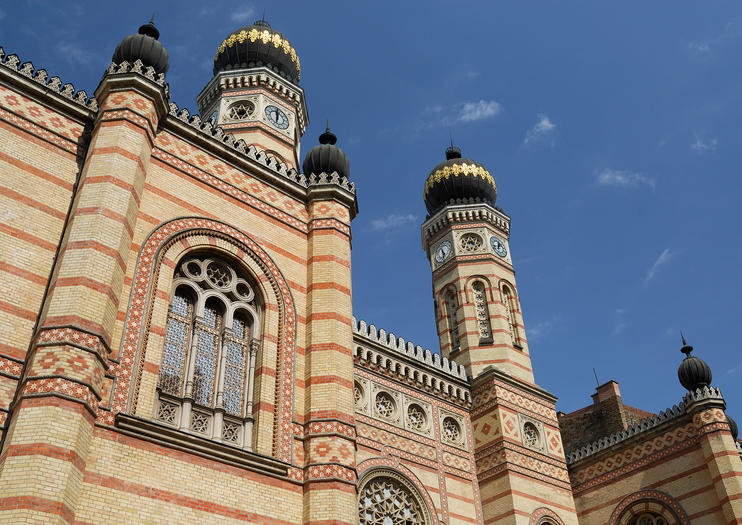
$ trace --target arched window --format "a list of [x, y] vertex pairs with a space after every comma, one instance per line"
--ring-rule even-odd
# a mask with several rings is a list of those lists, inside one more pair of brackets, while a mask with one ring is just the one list
[[456, 317], [456, 311], [458, 307], [458, 304], [455, 292], [452, 288], [451, 290], [447, 291], [445, 298], [445, 308], [447, 324], [451, 345], [451, 352], [459, 350], [460, 346], [459, 332]]
[[252, 286], [245, 275], [240, 274], [224, 260], [209, 256], [189, 257], [178, 265], [173, 283], [174, 292], [169, 311], [158, 384], [157, 419], [187, 431], [247, 449], [251, 448], [252, 412], [252, 389], [256, 355], [259, 344], [260, 308]]
[[478, 324], [479, 333], [481, 339], [488, 339], [492, 337], [489, 312], [487, 302], [486, 289], [484, 283], [481, 281], [475, 281], [472, 286], [473, 298]]
[[515, 345], [520, 345], [520, 337], [516, 317], [516, 310], [514, 296], [512, 291], [506, 284], [502, 288], [503, 303], [507, 320], [508, 320], [509, 327], [512, 343]]
[[649, 512], [646, 512], [641, 514], [631, 521], [629, 525], [668, 525], [667, 520], [663, 517], [657, 514]]
[[425, 505], [411, 484], [399, 476], [384, 472], [382, 474], [371, 477], [361, 485], [359, 492], [359, 525], [429, 525], [431, 521]]

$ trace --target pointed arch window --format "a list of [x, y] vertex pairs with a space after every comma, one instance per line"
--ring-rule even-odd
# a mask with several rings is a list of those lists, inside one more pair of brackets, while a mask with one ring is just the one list
[[445, 298], [445, 308], [447, 324], [451, 345], [451, 352], [458, 351], [460, 347], [459, 331], [456, 316], [456, 311], [458, 307], [458, 304], [455, 291], [452, 289], [447, 291]]
[[158, 384], [157, 419], [187, 431], [247, 449], [251, 448], [252, 418], [252, 391], [256, 356], [259, 345], [260, 305], [247, 276], [239, 273], [225, 261], [211, 256], [197, 256], [186, 259], [177, 268], [173, 284], [174, 292], [169, 311]]
[[487, 302], [486, 287], [482, 281], [475, 281], [472, 285], [472, 291], [477, 320], [480, 339], [485, 340], [491, 339], [492, 335], [489, 312]]
[[505, 285], [502, 287], [503, 303], [507, 321], [508, 321], [512, 344], [520, 346], [520, 337], [516, 315], [516, 310], [514, 296], [512, 291], [509, 286]]

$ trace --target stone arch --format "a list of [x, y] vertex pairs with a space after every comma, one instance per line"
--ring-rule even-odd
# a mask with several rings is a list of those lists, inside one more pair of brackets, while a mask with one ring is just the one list
[[678, 501], [667, 493], [655, 490], [641, 490], [633, 493], [625, 497], [617, 506], [614, 510], [609, 520], [609, 525], [628, 525], [632, 518], [644, 512], [651, 512], [660, 515], [667, 521], [669, 525], [691, 525], [688, 515]]
[[433, 525], [439, 522], [436, 510], [432, 500], [427, 490], [422, 483], [412, 471], [400, 462], [398, 457], [385, 457], [381, 458], [372, 458], [364, 461], [357, 466], [359, 496], [362, 489], [367, 483], [371, 479], [385, 476], [394, 478], [404, 484], [417, 498], [424, 511], [426, 520], [426, 524]]
[[530, 518], [529, 525], [545, 525], [549, 524], [560, 525], [564, 525], [564, 523], [554, 511], [546, 507], [540, 507], [533, 511]]
[[[291, 422], [293, 409], [296, 318], [294, 303], [288, 284], [273, 260], [256, 242], [245, 233], [217, 220], [199, 217], [185, 217], [171, 220], [156, 227], [143, 242], [136, 263], [118, 357], [109, 371], [115, 378], [111, 391], [111, 407], [104, 407], [99, 417], [100, 423], [113, 426], [115, 414], [119, 412], [138, 412], [139, 392], [143, 385], [143, 374], [160, 365], [149, 361], [148, 357], [157, 355], [155, 338], [161, 337], [156, 331], [164, 327], [152, 327], [152, 319], [162, 315], [167, 310], [173, 271], [177, 262], [188, 253], [205, 249], [237, 259], [253, 274], [265, 302], [262, 359], [275, 367], [276, 377], [271, 383], [273, 406], [281, 408], [273, 412], [271, 424], [261, 424], [256, 432], [257, 443], [269, 443], [256, 449], [285, 461], [291, 461]], [[256, 387], [264, 395], [264, 384]], [[171, 271], [160, 271], [163, 265]]]

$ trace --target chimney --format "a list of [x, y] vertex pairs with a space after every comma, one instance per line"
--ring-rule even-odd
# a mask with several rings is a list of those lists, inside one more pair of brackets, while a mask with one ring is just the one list
[[592, 395], [594, 406], [594, 414], [599, 415], [599, 419], [603, 432], [603, 436], [628, 428], [628, 422], [622, 401], [618, 384], [615, 380], [611, 380], [596, 388], [596, 393]]

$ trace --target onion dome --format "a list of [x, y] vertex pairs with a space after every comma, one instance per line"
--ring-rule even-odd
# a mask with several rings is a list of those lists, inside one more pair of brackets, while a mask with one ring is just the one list
[[349, 165], [349, 161], [343, 150], [336, 146], [337, 138], [330, 130], [328, 125], [325, 132], [319, 136], [319, 142], [320, 144], [312, 148], [307, 154], [302, 164], [302, 168], [305, 175], [325, 173], [330, 174], [336, 171], [340, 176], [349, 177], [350, 172]]
[[213, 71], [214, 75], [221, 71], [236, 69], [243, 69], [262, 66], [267, 67], [290, 81], [298, 84], [300, 77], [300, 63], [297, 53], [288, 40], [281, 34], [272, 29], [268, 23], [263, 20], [258, 20], [252, 25], [243, 27], [231, 33], [220, 45], [214, 58]]
[[683, 336], [682, 341], [684, 346], [680, 349], [686, 356], [678, 368], [678, 377], [682, 386], [689, 390], [694, 390], [701, 387], [710, 385], [712, 378], [712, 374], [710, 368], [702, 359], [690, 355], [694, 347], [687, 344]]
[[736, 422], [728, 415], [726, 415], [727, 421], [733, 438], [736, 442], [738, 435], [738, 428]]
[[435, 167], [430, 173], [426, 181], [424, 189], [424, 201], [429, 214], [431, 215], [450, 203], [463, 202], [483, 202], [494, 205], [497, 193], [494, 177], [479, 163], [468, 159], [462, 158], [460, 149], [452, 145], [446, 149], [446, 160]]
[[158, 40], [159, 36], [159, 32], [152, 21], [140, 27], [137, 34], [127, 36], [118, 44], [113, 54], [112, 61], [117, 64], [125, 61], [132, 63], [139, 59], [144, 65], [153, 67], [156, 73], [166, 73], [169, 67], [169, 62], [168, 53], [164, 47]]

